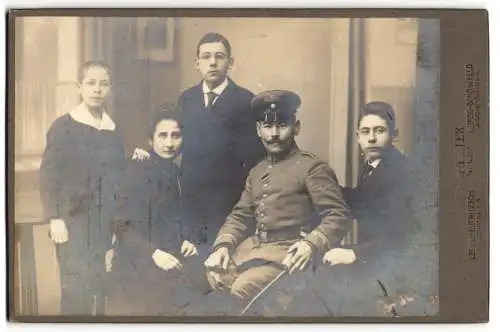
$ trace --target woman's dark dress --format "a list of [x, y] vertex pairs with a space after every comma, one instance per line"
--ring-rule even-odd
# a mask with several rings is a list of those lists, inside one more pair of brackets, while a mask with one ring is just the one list
[[130, 314], [153, 315], [173, 313], [179, 308], [181, 299], [181, 284], [189, 284], [182, 271], [174, 270], [165, 271], [155, 265], [152, 256], [157, 248], [173, 255], [184, 264], [181, 254], [181, 245], [184, 237], [180, 216], [180, 200], [179, 167], [169, 160], [160, 158], [156, 153], [150, 150], [151, 158], [142, 162], [130, 161], [119, 190], [118, 204], [115, 219], [115, 226], [117, 237], [116, 255], [113, 264], [113, 279], [114, 289], [112, 299], [112, 314]]

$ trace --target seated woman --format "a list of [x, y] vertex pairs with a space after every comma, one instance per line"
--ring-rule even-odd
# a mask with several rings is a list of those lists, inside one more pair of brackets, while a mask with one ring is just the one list
[[182, 141], [180, 114], [175, 106], [166, 105], [153, 114], [149, 128], [150, 159], [142, 162], [130, 161], [119, 189], [117, 208], [115, 215], [115, 233], [117, 238], [114, 261], [112, 266], [114, 285], [109, 310], [111, 315], [120, 314], [161, 315], [174, 313], [180, 307], [174, 303], [177, 297], [174, 293], [181, 289], [180, 285], [185, 283], [185, 276], [183, 272], [183, 260], [190, 256], [196, 255], [197, 251], [193, 244], [184, 240], [180, 211], [179, 167], [173, 162], [179, 153]]

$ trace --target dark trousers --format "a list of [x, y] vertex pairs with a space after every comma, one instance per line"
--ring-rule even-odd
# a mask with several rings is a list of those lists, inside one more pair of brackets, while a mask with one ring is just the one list
[[321, 301], [328, 310], [328, 315], [333, 317], [356, 316], [379, 316], [383, 315], [381, 302], [383, 299], [383, 294], [377, 282], [376, 277], [371, 275], [367, 270], [348, 265], [340, 265], [333, 267], [322, 265], [317, 270], [312, 283], [312, 287], [320, 297]]
[[321, 296], [322, 300], [328, 307], [331, 315], [338, 317], [354, 316], [390, 317], [395, 315], [418, 316], [435, 314], [437, 308], [429, 297], [429, 286], [425, 285], [426, 277], [425, 265], [419, 266], [417, 259], [402, 259], [394, 254], [371, 263], [361, 263], [349, 265], [340, 265], [332, 267], [324, 265], [319, 268], [313, 282], [313, 286]]

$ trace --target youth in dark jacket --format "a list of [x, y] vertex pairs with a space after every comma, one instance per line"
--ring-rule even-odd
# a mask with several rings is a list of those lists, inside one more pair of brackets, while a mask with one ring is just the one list
[[[423, 252], [418, 250], [417, 235], [419, 228], [418, 209], [417, 205], [421, 199], [417, 173], [411, 166], [408, 158], [394, 147], [393, 141], [397, 134], [395, 113], [389, 104], [382, 102], [372, 102], [367, 105], [360, 117], [357, 136], [364, 158], [361, 175], [356, 188], [344, 188], [343, 193], [358, 223], [358, 235], [357, 244], [336, 248], [325, 254], [324, 262], [335, 267], [324, 270], [321, 293], [328, 294], [331, 289], [329, 301], [336, 315], [394, 315], [390, 303], [383, 303], [396, 298], [396, 294], [411, 294], [416, 291], [427, 293], [415, 280], [427, 278], [420, 271], [425, 270]], [[420, 314], [425, 313], [425, 307], [421, 307]]]
[[[182, 152], [182, 183], [184, 198], [185, 226], [190, 228], [191, 238], [205, 260], [210, 251], [210, 245], [215, 239], [217, 231], [238, 200], [244, 188], [245, 180], [251, 168], [264, 158], [265, 150], [256, 133], [255, 122], [250, 107], [253, 93], [235, 83], [228, 75], [234, 61], [231, 52], [231, 45], [225, 37], [216, 33], [208, 33], [198, 42], [196, 58], [196, 67], [203, 78], [200, 83], [184, 91], [178, 99], [178, 104], [183, 113], [184, 140]], [[148, 153], [141, 149], [136, 149], [133, 158], [140, 160], [148, 158]]]
[[178, 103], [184, 114], [184, 140], [182, 160], [183, 186], [185, 197], [185, 208], [195, 241], [203, 248], [204, 256], [208, 255], [209, 246], [215, 239], [216, 234], [222, 223], [237, 202], [244, 188], [245, 180], [250, 169], [265, 157], [265, 151], [256, 133], [254, 117], [249, 107], [254, 94], [239, 86], [226, 75], [233, 64], [230, 42], [224, 37], [215, 33], [209, 33], [200, 40], [197, 50], [196, 66], [202, 77], [201, 82], [183, 92], [179, 98]]

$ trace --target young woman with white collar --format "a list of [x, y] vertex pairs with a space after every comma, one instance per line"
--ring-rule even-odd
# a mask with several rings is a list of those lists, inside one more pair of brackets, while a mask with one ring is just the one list
[[120, 175], [126, 161], [124, 146], [114, 122], [106, 112], [104, 106], [111, 88], [110, 68], [105, 64], [98, 62], [88, 62], [83, 65], [80, 71], [78, 86], [81, 102], [77, 107], [56, 119], [51, 126], [47, 134], [47, 140], [40, 170], [40, 190], [44, 211], [44, 219], [50, 223], [50, 237], [54, 241], [60, 270], [61, 286], [61, 315], [87, 315], [104, 313], [105, 274], [106, 270], [105, 258], [110, 252], [112, 240], [111, 222], [115, 206], [115, 197]]

